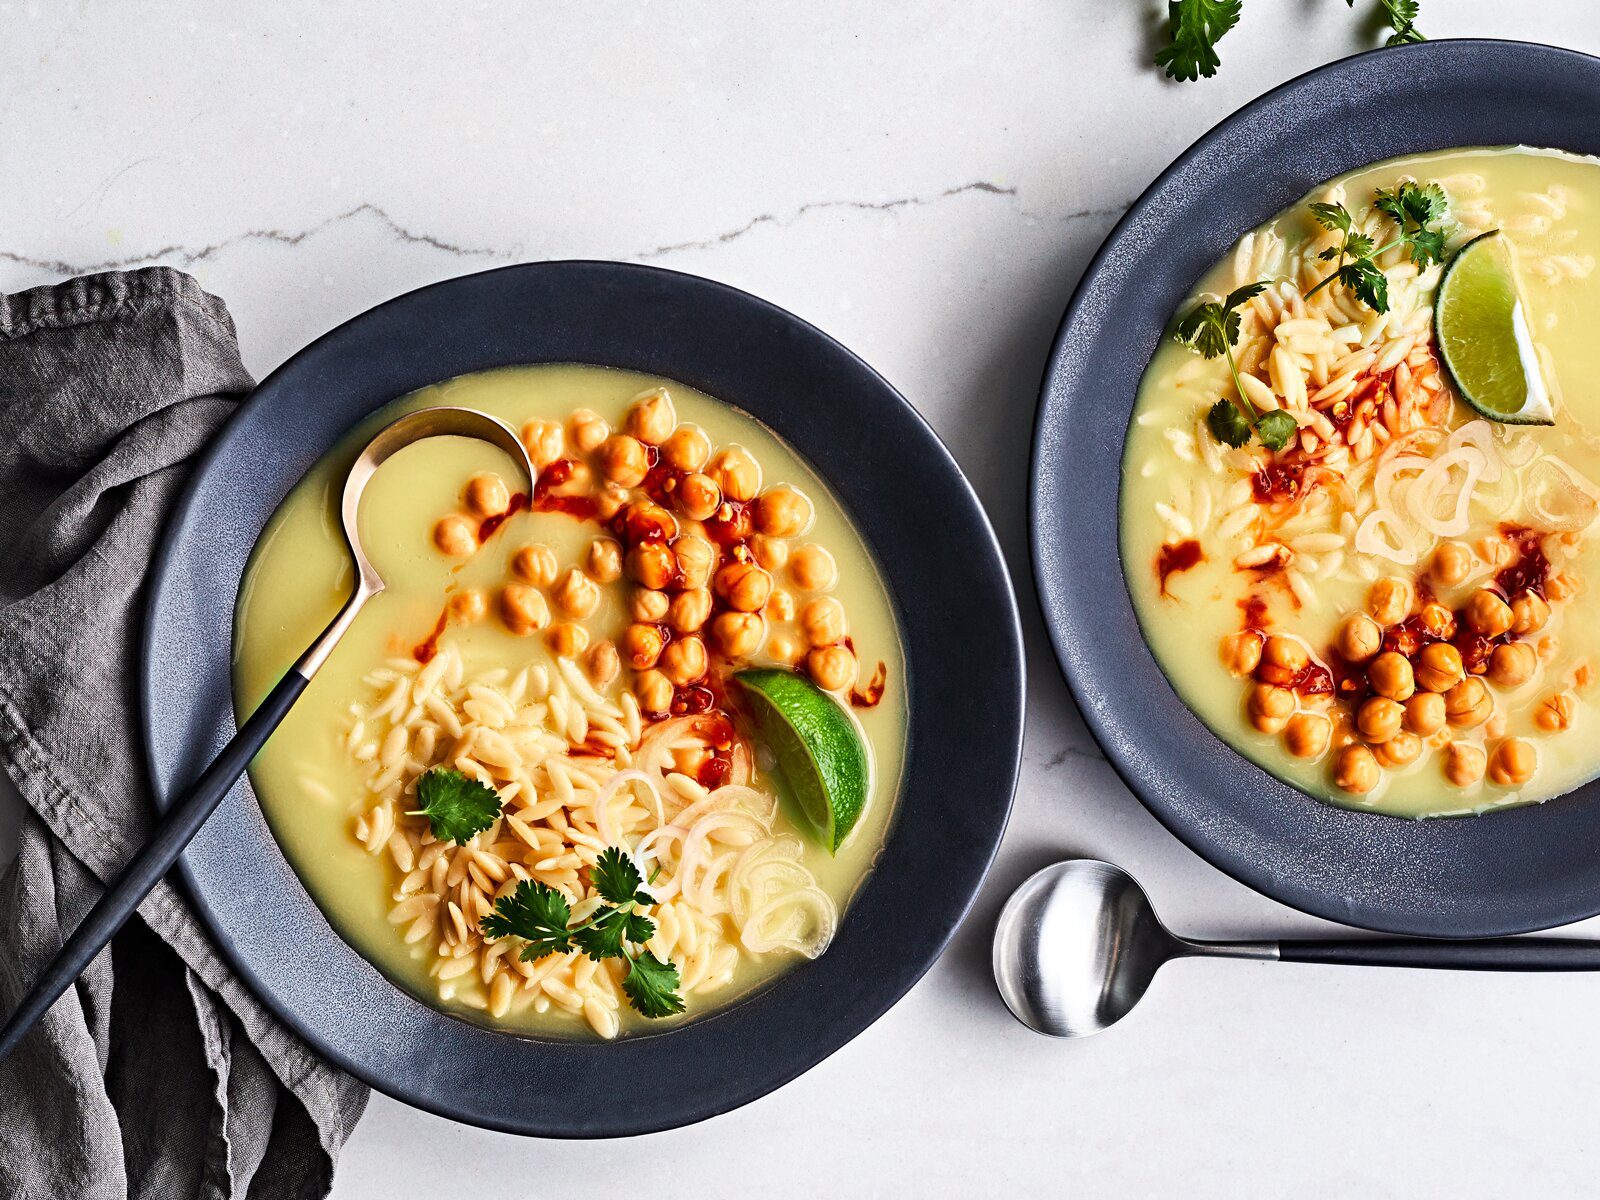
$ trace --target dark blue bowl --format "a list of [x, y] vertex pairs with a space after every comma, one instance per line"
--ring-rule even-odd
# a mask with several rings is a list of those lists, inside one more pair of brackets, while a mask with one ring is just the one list
[[1090, 264], [1066, 313], [1045, 373], [1035, 432], [1031, 510], [1033, 557], [1043, 611], [1059, 661], [1088, 724], [1125, 783], [1170, 830], [1221, 870], [1287, 904], [1329, 919], [1383, 931], [1449, 937], [1499, 935], [1562, 924], [1600, 912], [1600, 784], [1544, 804], [1475, 818], [1413, 822], [1318, 804], [1246, 760], [1213, 735], [1177, 697], [1143, 641], [1123, 578], [1118, 542], [1120, 471], [1129, 415], [1138, 382], [1170, 318], [1200, 276], [1241, 236], [1334, 175], [1392, 156], [1452, 147], [1522, 143], [1600, 155], [1600, 60], [1560, 49], [1517, 42], [1447, 41], [1371, 52], [1310, 72], [1248, 105], [1191, 146], [1131, 208]]
[[685, 274], [601, 261], [524, 265], [462, 277], [407, 294], [345, 323], [298, 354], [261, 385], [208, 450], [171, 522], [153, 573], [148, 615], [143, 717], [155, 790], [164, 805], [234, 733], [230, 664], [232, 617], [242, 570], [262, 527], [294, 483], [346, 430], [397, 396], [458, 374], [520, 363], [578, 362], [632, 369], [679, 380], [739, 407], [774, 429], [832, 484], [880, 563], [902, 625], [911, 723], [899, 808], [881, 855], [826, 953], [722, 1011], [673, 1030], [607, 1044], [516, 1036], [439, 1013], [392, 984], [333, 931], [283, 857], [246, 782], [236, 787], [188, 849], [180, 869], [224, 953], [262, 1001], [326, 1057], [391, 1096], [458, 1120], [511, 1132], [549, 1136], [619, 1136], [685, 1125], [751, 1101], [816, 1064], [885, 1012], [934, 962], [970, 906], [1006, 824], [1020, 762], [1023, 672], [1016, 604], [995, 539], [978, 500], [933, 432], [891, 386], [848, 350], [794, 316], [742, 292]]

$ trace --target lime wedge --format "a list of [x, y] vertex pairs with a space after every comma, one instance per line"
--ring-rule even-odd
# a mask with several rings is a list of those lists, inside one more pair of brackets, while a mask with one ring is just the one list
[[739, 672], [733, 677], [743, 688], [757, 733], [772, 753], [790, 798], [820, 844], [834, 854], [853, 828], [866, 805], [870, 770], [867, 752], [853, 718], [836, 700], [799, 674], [777, 669], [752, 669]]
[[1525, 309], [1518, 292], [1511, 244], [1496, 230], [1482, 235], [1463, 246], [1445, 270], [1435, 301], [1435, 326], [1442, 357], [1463, 398], [1481, 417], [1505, 424], [1554, 425], [1553, 405], [1529, 328]]

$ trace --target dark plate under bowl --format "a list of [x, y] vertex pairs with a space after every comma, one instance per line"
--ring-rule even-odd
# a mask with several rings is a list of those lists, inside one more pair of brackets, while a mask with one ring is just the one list
[[1141, 637], [1118, 552], [1120, 473], [1129, 415], [1137, 386], [1170, 317], [1198, 280], [1239, 238], [1332, 176], [1393, 156], [1460, 146], [1526, 145], [1600, 154], [1600, 59], [1516, 41], [1446, 41], [1371, 52], [1311, 72], [1254, 101], [1194, 144], [1137, 201], [1092, 261], [1066, 313], [1045, 373], [1035, 435], [1031, 506], [1033, 557], [1044, 616], [1058, 657], [1088, 725], [1129, 787], [1176, 836], [1224, 871], [1284, 903], [1332, 920], [1390, 932], [1455, 937], [1495, 935], [1548, 927], [1600, 912], [1600, 783], [1547, 803], [1473, 818], [1413, 822], [1320, 804], [1249, 762], [1212, 734], [1175, 694]]
[[1008, 816], [1020, 759], [1023, 672], [1015, 598], [982, 506], [935, 435], [890, 385], [844, 347], [789, 313], [733, 289], [677, 272], [605, 262], [559, 262], [512, 267], [451, 280], [400, 297], [349, 321], [296, 355], [258, 388], [209, 449], [172, 520], [152, 575], [142, 713], [156, 793], [165, 805], [234, 732], [230, 661], [234, 603], [245, 562], [269, 516], [304, 472], [356, 422], [400, 395], [459, 374], [515, 364], [575, 362], [626, 368], [676, 379], [739, 407], [774, 429], [831, 483], [880, 563], [901, 623], [910, 690], [908, 751], [897, 814], [879, 863], [854, 899], [828, 952], [725, 1010], [669, 1031], [606, 1043], [520, 1037], [441, 1014], [393, 985], [332, 930], [283, 856], [246, 781], [235, 788], [186, 852], [181, 871], [222, 949], [264, 1003], [325, 1056], [389, 1095], [454, 1119], [507, 1131], [550, 1136], [617, 1136], [689, 1124], [755, 1099], [817, 1063], [885, 1012], [933, 963], [966, 912], [994, 854]]

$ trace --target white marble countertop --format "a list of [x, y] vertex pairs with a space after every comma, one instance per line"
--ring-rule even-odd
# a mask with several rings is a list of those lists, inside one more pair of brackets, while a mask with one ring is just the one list
[[[1024, 538], [1027, 447], [1043, 355], [1080, 270], [1118, 214], [1178, 151], [1237, 105], [1299, 72], [1368, 44], [1339, 0], [1248, 0], [1216, 80], [1172, 86], [1146, 66], [1161, 5], [1151, 0], [1021, 0], [1016, 4], [560, 0], [536, 4], [277, 5], [25, 3], [0, 2], [0, 292], [50, 282], [66, 274], [163, 261], [187, 268], [231, 306], [250, 368], [260, 376], [329, 326], [383, 299], [443, 277], [517, 260], [593, 256], [654, 262], [724, 280], [783, 305], [841, 338], [899, 386], [946, 440], [987, 503], [1019, 583], [1030, 669], [1026, 762], [1011, 830], [973, 916], [931, 974], [882, 1021], [800, 1080], [736, 1113], [666, 1135], [595, 1145], [527, 1141], [460, 1127], [378, 1097], [346, 1150], [334, 1194], [342, 1200], [411, 1195], [429, 1178], [435, 1195], [870, 1196], [993, 1194], [1416, 1195], [1579, 1194], [1595, 1171], [1588, 1106], [1600, 1044], [1596, 983], [1586, 977], [1458, 975], [1237, 963], [1179, 963], [1124, 1025], [1086, 1043], [1052, 1043], [1025, 1032], [999, 1005], [988, 970], [988, 939], [1002, 898], [1027, 873], [1057, 856], [1087, 852], [1122, 862], [1145, 881], [1176, 928], [1221, 937], [1305, 933], [1321, 926], [1244, 889], [1189, 854], [1119, 784], [1088, 738], [1047, 649], [1033, 599]], [[1590, 0], [1426, 0], [1424, 29], [1433, 35], [1520, 37], [1600, 52], [1600, 27]]]

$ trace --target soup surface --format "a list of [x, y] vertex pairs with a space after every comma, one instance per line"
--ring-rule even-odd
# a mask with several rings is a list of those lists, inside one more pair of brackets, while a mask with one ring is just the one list
[[[1146, 638], [1176, 691], [1202, 720], [1242, 754], [1315, 798], [1402, 816], [1466, 814], [1559, 796], [1600, 772], [1600, 730], [1591, 696], [1600, 638], [1589, 582], [1596, 576], [1600, 411], [1600, 279], [1600, 162], [1521, 147], [1453, 150], [1388, 161], [1336, 178], [1243, 239], [1202, 281], [1145, 373], [1133, 412], [1123, 469], [1121, 538], [1127, 582]], [[1543, 386], [1553, 401], [1553, 424], [1510, 424], [1478, 415], [1446, 361], [1459, 341], [1442, 342], [1433, 303], [1460, 248], [1494, 230], [1509, 249], [1529, 393]], [[1219, 307], [1190, 316], [1207, 299]]]
[[[250, 711], [334, 615], [354, 583], [336, 514], [345, 471], [380, 425], [411, 409], [447, 403], [489, 412], [519, 430], [540, 478], [531, 492], [511, 456], [482, 441], [444, 436], [413, 444], [385, 463], [368, 486], [359, 517], [364, 547], [386, 581], [250, 769], [273, 833], [330, 922], [364, 956], [420, 999], [458, 1014], [531, 1032], [615, 1035], [672, 1021], [670, 993], [696, 1017], [824, 948], [881, 847], [897, 794], [905, 741], [904, 668], [892, 605], [869, 552], [824, 482], [768, 430], [740, 412], [679, 384], [616, 370], [568, 365], [502, 369], [458, 378], [408, 396], [375, 415], [307, 473], [268, 524], [245, 574], [236, 619], [234, 678], [240, 712]], [[863, 806], [835, 854], [802, 811], [734, 673], [779, 667], [850, 731], [865, 754]], [[637, 888], [605, 883], [609, 869], [637, 873]]]

